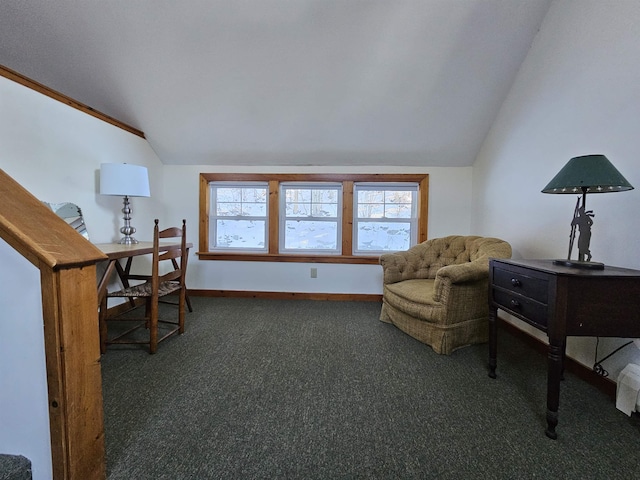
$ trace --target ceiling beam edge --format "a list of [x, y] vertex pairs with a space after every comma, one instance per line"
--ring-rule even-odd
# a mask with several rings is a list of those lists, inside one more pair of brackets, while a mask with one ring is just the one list
[[61, 102], [84, 113], [92, 116], [142, 138], [146, 138], [144, 132], [116, 119], [94, 109], [44, 85], [0, 64], [0, 76], [4, 77], [49, 97], [53, 99]]

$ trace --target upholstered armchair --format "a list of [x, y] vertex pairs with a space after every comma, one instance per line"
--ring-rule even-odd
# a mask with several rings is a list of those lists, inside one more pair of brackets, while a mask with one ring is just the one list
[[381, 321], [393, 324], [409, 335], [432, 347], [436, 353], [448, 355], [456, 349], [467, 345], [486, 342], [488, 338], [488, 264], [490, 258], [510, 258], [512, 251], [509, 243], [496, 238], [473, 236], [450, 236], [426, 241], [413, 247], [406, 251], [384, 254], [379, 258], [383, 269], [383, 303], [380, 317]]

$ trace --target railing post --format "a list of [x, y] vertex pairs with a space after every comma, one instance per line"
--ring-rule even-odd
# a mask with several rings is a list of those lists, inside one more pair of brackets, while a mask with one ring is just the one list
[[96, 278], [96, 266], [92, 265], [80, 268], [53, 270], [41, 270], [45, 350], [47, 367], [51, 440], [54, 479], [102, 479], [106, 478], [104, 433], [98, 322]]
[[40, 270], [48, 393], [52, 463], [54, 480], [101, 480], [106, 477], [104, 432], [98, 316], [98, 296], [96, 263], [108, 259], [105, 255], [3, 171], [0, 169], [0, 197], [4, 200], [0, 206], [0, 237]]

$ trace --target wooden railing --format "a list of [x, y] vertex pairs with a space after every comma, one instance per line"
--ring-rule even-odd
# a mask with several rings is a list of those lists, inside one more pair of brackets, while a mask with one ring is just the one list
[[40, 270], [48, 393], [53, 476], [55, 480], [86, 480], [106, 478], [104, 433], [96, 283], [96, 262], [106, 260], [106, 256], [2, 170], [0, 172], [0, 237]]

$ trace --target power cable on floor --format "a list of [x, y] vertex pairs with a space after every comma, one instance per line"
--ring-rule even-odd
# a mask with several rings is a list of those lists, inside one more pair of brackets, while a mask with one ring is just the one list
[[603, 358], [599, 361], [597, 360], [597, 356], [599, 341], [599, 337], [596, 337], [597, 341], [596, 344], [595, 355], [594, 360], [593, 371], [599, 375], [607, 378], [609, 374], [608, 371], [603, 368], [601, 364], [603, 362], [612, 356], [623, 348], [633, 343], [633, 341], [629, 341], [616, 349], [608, 355]]

